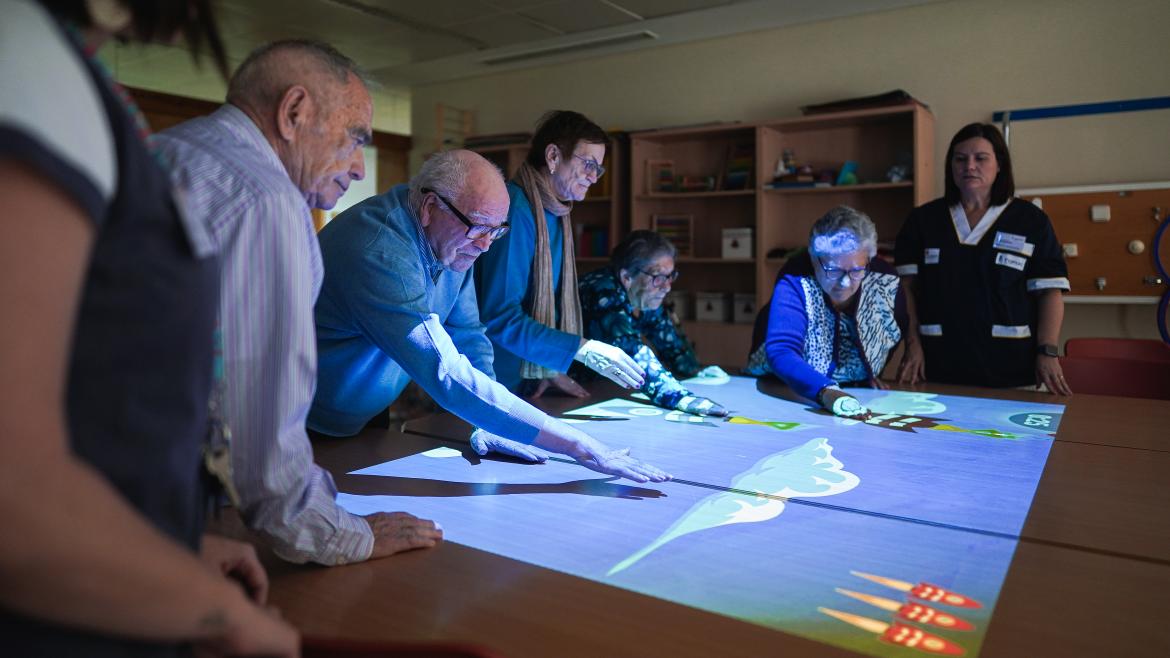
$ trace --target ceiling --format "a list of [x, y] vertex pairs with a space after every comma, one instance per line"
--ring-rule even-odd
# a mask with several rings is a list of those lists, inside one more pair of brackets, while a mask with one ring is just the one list
[[[609, 54], [915, 5], [939, 0], [422, 0], [219, 0], [214, 3], [230, 62], [234, 67], [257, 45], [278, 38], [314, 38], [328, 41], [358, 62], [382, 87], [375, 105], [388, 101], [409, 104], [409, 89], [413, 86]], [[214, 100], [222, 99], [224, 84], [208, 67], [195, 68], [187, 51], [177, 46], [125, 46], [113, 43], [100, 53], [120, 81], [133, 86]]]

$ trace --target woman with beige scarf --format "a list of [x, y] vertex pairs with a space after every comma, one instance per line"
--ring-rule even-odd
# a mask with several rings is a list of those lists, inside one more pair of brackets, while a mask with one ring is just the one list
[[512, 229], [480, 257], [475, 274], [481, 318], [495, 349], [494, 369], [498, 381], [521, 395], [537, 397], [550, 388], [581, 398], [588, 393], [565, 374], [574, 359], [627, 388], [639, 388], [644, 382], [644, 372], [623, 350], [601, 342], [583, 339], [570, 213], [573, 201], [582, 201], [589, 187], [604, 173], [603, 161], [608, 137], [602, 129], [579, 112], [553, 111], [541, 118], [526, 159], [508, 185], [510, 198], [509, 223]]

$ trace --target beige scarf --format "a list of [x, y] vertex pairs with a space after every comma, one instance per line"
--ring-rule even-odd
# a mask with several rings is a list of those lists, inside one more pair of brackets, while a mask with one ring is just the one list
[[[532, 296], [531, 308], [526, 310], [537, 322], [570, 334], [581, 336], [581, 308], [578, 293], [574, 241], [570, 217], [571, 205], [558, 200], [547, 176], [526, 162], [520, 166], [515, 180], [524, 190], [532, 210], [536, 232], [534, 263], [531, 276]], [[554, 296], [549, 233], [544, 213], [546, 209], [560, 218], [562, 238], [562, 261], [559, 296], [560, 322], [556, 322], [557, 306]], [[521, 376], [525, 379], [541, 379], [554, 376], [557, 372], [526, 360], [522, 365]]]

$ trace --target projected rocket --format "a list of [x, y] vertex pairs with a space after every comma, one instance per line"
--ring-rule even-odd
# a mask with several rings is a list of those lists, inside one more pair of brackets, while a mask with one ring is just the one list
[[[613, 567], [607, 574], [611, 576], [628, 568], [672, 540], [685, 535], [729, 524], [761, 522], [773, 519], [783, 513], [786, 498], [831, 496], [848, 491], [859, 485], [860, 480], [856, 475], [843, 469], [843, 464], [832, 456], [832, 447], [826, 438], [816, 438], [800, 446], [763, 458], [748, 470], [732, 479], [731, 488], [739, 490], [713, 494], [695, 504], [665, 532], [648, 545]], [[753, 495], [749, 491], [762, 492]]]
[[975, 629], [974, 625], [967, 621], [956, 616], [916, 602], [904, 603], [883, 597], [865, 594], [840, 588], [835, 588], [837, 592], [864, 602], [886, 611], [893, 612], [895, 617], [950, 630], [963, 631], [970, 631]]
[[850, 571], [854, 575], [894, 589], [909, 593], [911, 596], [934, 603], [942, 603], [953, 606], [967, 608], [981, 608], [982, 606], [979, 602], [963, 595], [928, 583], [920, 583], [916, 585], [905, 581], [854, 571]]
[[880, 641], [936, 655], [961, 656], [967, 652], [963, 647], [951, 641], [898, 621], [887, 623], [865, 617], [818, 606], [818, 611], [852, 625], [863, 630], [878, 634]]

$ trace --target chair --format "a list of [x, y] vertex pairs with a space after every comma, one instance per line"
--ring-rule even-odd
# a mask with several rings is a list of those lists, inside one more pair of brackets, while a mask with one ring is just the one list
[[317, 637], [304, 637], [302, 641], [302, 658], [503, 658], [501, 655], [481, 647], [466, 644], [446, 643], [404, 643], [348, 640]]
[[1131, 360], [1170, 363], [1170, 346], [1158, 340], [1148, 339], [1104, 338], [1069, 338], [1065, 344], [1065, 352], [1067, 356], [1082, 357], [1124, 359]]
[[1086, 356], [1066, 355], [1060, 359], [1063, 373], [1074, 394], [1090, 394], [1170, 400], [1170, 361], [1165, 362], [1116, 358], [1102, 358]]

